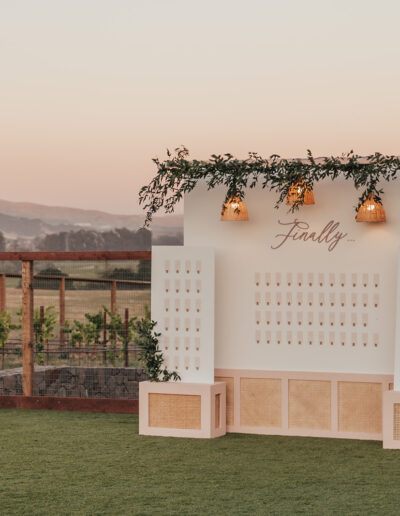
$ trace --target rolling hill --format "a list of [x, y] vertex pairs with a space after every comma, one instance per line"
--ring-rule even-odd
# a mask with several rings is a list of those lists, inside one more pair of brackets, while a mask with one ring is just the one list
[[[121, 215], [108, 213], [102, 211], [53, 206], [24, 202], [14, 202], [0, 199], [0, 229], [7, 238], [12, 239], [20, 237], [29, 239], [63, 231], [72, 231], [82, 229], [101, 231], [124, 227], [131, 230], [137, 230], [143, 223], [145, 215]], [[155, 236], [160, 235], [182, 233], [183, 227], [183, 215], [177, 215], [159, 216], [154, 218], [151, 229]]]

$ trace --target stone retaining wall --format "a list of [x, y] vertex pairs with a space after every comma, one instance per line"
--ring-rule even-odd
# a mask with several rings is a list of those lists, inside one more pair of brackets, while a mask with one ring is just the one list
[[[76, 367], [64, 366], [60, 367], [46, 366], [36, 366], [35, 370], [34, 387], [34, 395], [47, 396], [93, 398], [138, 399], [139, 395], [139, 382], [147, 380], [147, 376], [143, 369], [130, 368], [86, 367]], [[17, 395], [22, 394], [22, 368], [0, 371], [0, 394], [11, 395]]]

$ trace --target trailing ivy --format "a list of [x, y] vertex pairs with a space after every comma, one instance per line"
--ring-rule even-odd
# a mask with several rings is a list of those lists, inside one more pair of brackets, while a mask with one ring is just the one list
[[148, 317], [144, 317], [136, 322], [135, 333], [136, 331], [135, 342], [139, 348], [139, 359], [143, 362], [147, 374], [150, 381], [157, 382], [161, 381], [166, 382], [171, 380], [176, 381], [181, 379], [178, 373], [174, 371], [170, 372], [163, 366], [164, 360], [162, 351], [159, 347], [159, 338], [161, 334], [154, 331], [154, 329], [157, 323]]
[[[259, 183], [265, 188], [276, 192], [278, 197], [275, 207], [279, 207], [286, 199], [290, 187], [298, 183], [306, 184], [305, 190], [311, 190], [317, 182], [327, 178], [334, 180], [341, 177], [353, 182], [356, 189], [361, 191], [356, 211], [371, 193], [379, 203], [384, 190], [380, 186], [381, 181], [390, 181], [396, 179], [400, 172], [400, 159], [395, 156], [386, 156], [376, 153], [363, 158], [352, 151], [340, 157], [329, 157], [315, 159], [310, 151], [307, 152], [307, 158], [303, 160], [297, 159], [291, 160], [283, 159], [278, 155], [272, 155], [266, 159], [255, 153], [249, 153], [248, 159], [240, 160], [230, 154], [212, 155], [208, 161], [190, 160], [188, 150], [183, 147], [175, 150], [174, 155], [169, 152], [166, 160], [154, 159], [157, 169], [157, 174], [148, 185], [142, 187], [139, 194], [139, 201], [146, 211], [145, 225], [150, 224], [153, 216], [163, 207], [166, 213], [172, 213], [184, 194], [191, 192], [200, 180], [205, 181], [209, 190], [219, 186], [225, 186], [226, 194], [222, 207], [231, 197], [237, 196], [243, 201], [246, 188], [253, 188]], [[305, 191], [289, 210], [293, 211], [303, 204]]]

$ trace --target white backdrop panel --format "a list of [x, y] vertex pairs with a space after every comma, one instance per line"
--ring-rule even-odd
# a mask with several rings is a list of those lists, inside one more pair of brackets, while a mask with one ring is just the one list
[[329, 181], [318, 184], [315, 189], [316, 205], [303, 207], [294, 214], [289, 213], [287, 205], [274, 210], [276, 194], [257, 188], [248, 192], [246, 202], [249, 212], [249, 222], [219, 222], [224, 189], [207, 191], [204, 184], [185, 197], [185, 245], [214, 246], [216, 255], [216, 296], [215, 327], [216, 335], [215, 366], [221, 368], [368, 373], [393, 373], [396, 302], [397, 258], [400, 241], [400, 182], [385, 185], [384, 203], [388, 220], [386, 224], [356, 223], [354, 209], [358, 196], [351, 183], [340, 180], [333, 183]]

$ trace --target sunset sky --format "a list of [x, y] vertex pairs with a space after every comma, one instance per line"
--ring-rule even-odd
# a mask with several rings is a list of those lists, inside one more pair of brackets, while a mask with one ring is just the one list
[[304, 157], [308, 147], [317, 155], [338, 154], [353, 149], [362, 155], [376, 151], [400, 155], [400, 0], [142, 0], [0, 0], [0, 51], [1, 73], [0, 118], [0, 164], [2, 175], [0, 199], [99, 209], [117, 213], [138, 213], [137, 192], [155, 173], [152, 157], [165, 157], [165, 149], [185, 145], [193, 157], [207, 159], [210, 154], [229, 152], [241, 157], [254, 150], [265, 156], [276, 153], [286, 157]]

